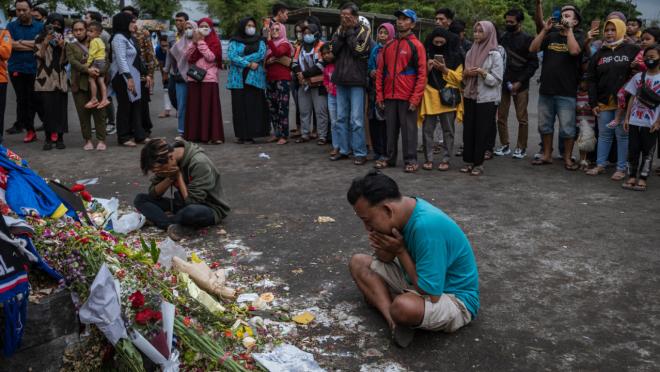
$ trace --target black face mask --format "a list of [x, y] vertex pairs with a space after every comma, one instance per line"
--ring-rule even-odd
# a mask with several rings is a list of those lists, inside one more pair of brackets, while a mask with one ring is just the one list
[[659, 60], [655, 59], [644, 59], [644, 62], [647, 68], [649, 69], [653, 69], [658, 66]]
[[505, 25], [505, 30], [508, 32], [516, 32], [518, 26], [516, 25]]

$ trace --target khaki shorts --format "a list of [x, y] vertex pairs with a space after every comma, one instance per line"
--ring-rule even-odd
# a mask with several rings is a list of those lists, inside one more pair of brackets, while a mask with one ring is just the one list
[[404, 293], [413, 293], [419, 295], [424, 298], [425, 302], [424, 316], [422, 322], [417, 328], [434, 331], [443, 331], [449, 333], [453, 332], [466, 325], [471, 321], [471, 315], [462, 302], [452, 294], [443, 294], [436, 303], [431, 302], [430, 297], [426, 295], [423, 296], [418, 293], [413, 286], [406, 281], [404, 274], [404, 270], [397, 259], [389, 263], [385, 263], [374, 257], [370, 267], [375, 272], [384, 279], [391, 291], [398, 295]]

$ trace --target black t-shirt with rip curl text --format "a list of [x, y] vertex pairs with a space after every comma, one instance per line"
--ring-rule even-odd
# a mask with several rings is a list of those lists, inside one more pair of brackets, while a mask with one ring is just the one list
[[[545, 38], [542, 44], [541, 49], [543, 56], [541, 76], [541, 84], [539, 93], [543, 95], [558, 96], [575, 97], [577, 93], [577, 89], [580, 76], [580, 64], [582, 60], [582, 51], [578, 56], [573, 56], [569, 53], [567, 37], [560, 34], [560, 31], [552, 30]], [[577, 41], [578, 45], [583, 45], [583, 34], [576, 30], [574, 34]]]

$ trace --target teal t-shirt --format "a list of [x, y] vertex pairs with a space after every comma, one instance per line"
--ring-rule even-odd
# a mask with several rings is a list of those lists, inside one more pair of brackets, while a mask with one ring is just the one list
[[475, 319], [480, 306], [478, 282], [478, 274], [476, 262], [471, 246], [466, 236], [459, 226], [452, 219], [439, 209], [420, 198], [416, 198], [417, 202], [416, 206], [402, 233], [408, 251], [416, 267], [418, 279], [418, 287], [429, 295], [439, 296], [444, 293], [453, 294], [464, 303], [467, 309]]

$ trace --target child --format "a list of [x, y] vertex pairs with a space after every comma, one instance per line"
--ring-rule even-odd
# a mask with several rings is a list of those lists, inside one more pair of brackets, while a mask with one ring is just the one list
[[[104, 79], [104, 73], [106, 62], [105, 44], [100, 36], [103, 29], [101, 23], [94, 21], [88, 25], [88, 37], [90, 40], [89, 53], [87, 63], [88, 68], [96, 68], [100, 73], [98, 77], [94, 78], [90, 76], [88, 80], [89, 82], [91, 100], [85, 105], [85, 108], [90, 109], [95, 108], [100, 109], [104, 108], [110, 104], [110, 102], [107, 98], [107, 91]], [[99, 89], [100, 90], [101, 97], [104, 97], [100, 103], [97, 98]]]
[[339, 154], [339, 149], [337, 127], [337, 97], [336, 99], [337, 92], [336, 85], [331, 81], [333, 73], [335, 69], [334, 58], [330, 44], [326, 43], [320, 49], [325, 66], [323, 74], [323, 84], [327, 91], [328, 107], [330, 123], [331, 133], [332, 150], [330, 154], [332, 156]]
[[647, 71], [638, 73], [626, 84], [625, 91], [631, 95], [624, 122], [624, 130], [629, 131], [628, 166], [628, 180], [621, 186], [625, 189], [643, 191], [647, 189], [647, 178], [651, 171], [653, 156], [660, 127], [660, 45], [656, 44], [645, 49], [644, 54], [644, 61]]
[[[646, 67], [643, 61], [643, 56], [645, 49], [659, 42], [660, 40], [660, 28], [656, 27], [650, 27], [643, 31], [641, 38], [641, 49], [631, 65], [633, 69], [642, 72], [646, 71]], [[616, 112], [615, 117], [611, 122], [607, 124], [607, 127], [613, 129], [620, 123], [625, 113], [627, 101], [629, 97], [625, 90], [625, 85], [618, 91], [617, 98], [618, 108]]]
[[591, 105], [589, 103], [588, 82], [584, 77], [579, 84], [576, 99], [576, 123], [579, 129], [579, 136], [577, 142], [580, 154], [580, 170], [585, 171], [588, 169], [589, 165], [587, 158], [588, 153], [595, 149], [596, 140], [594, 131], [595, 125], [595, 118], [592, 111]]
[[387, 156], [387, 128], [385, 120], [384, 111], [377, 107], [375, 100], [376, 98], [375, 77], [378, 59], [382, 53], [383, 47], [395, 37], [395, 31], [394, 26], [390, 23], [384, 23], [377, 29], [377, 44], [372, 50], [368, 61], [369, 85], [369, 106], [370, 134], [374, 156], [374, 160], [379, 164], [384, 164]]

